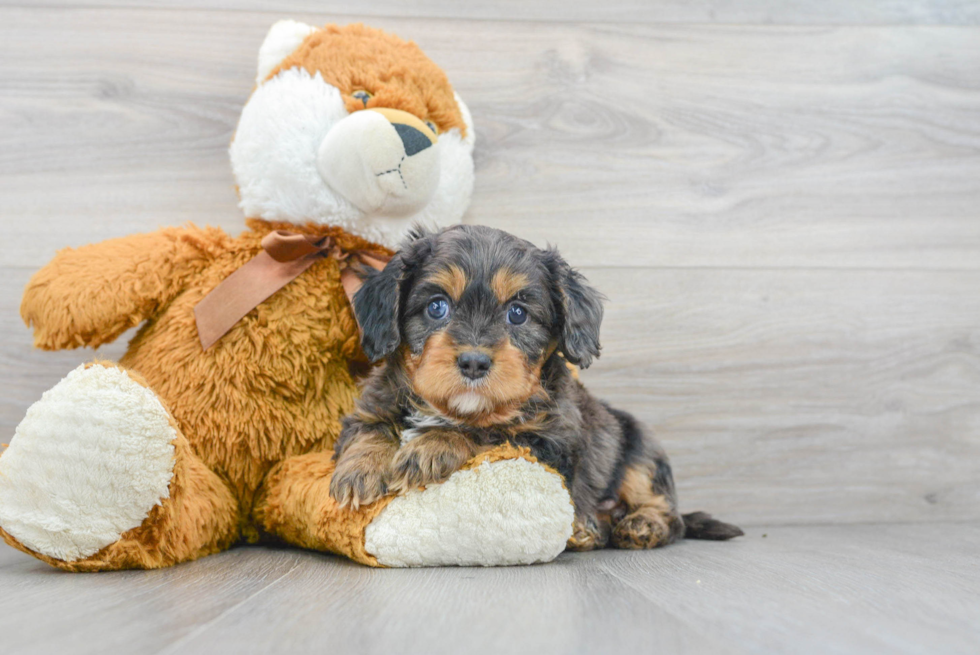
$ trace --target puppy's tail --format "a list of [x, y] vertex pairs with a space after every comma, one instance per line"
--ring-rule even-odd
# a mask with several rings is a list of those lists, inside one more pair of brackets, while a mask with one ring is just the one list
[[715, 519], [705, 512], [693, 512], [682, 516], [685, 528], [684, 538], [691, 539], [722, 541], [745, 535], [739, 527]]

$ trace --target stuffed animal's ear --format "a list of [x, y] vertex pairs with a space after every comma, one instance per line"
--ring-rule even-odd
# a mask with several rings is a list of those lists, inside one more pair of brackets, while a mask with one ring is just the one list
[[363, 350], [371, 362], [375, 362], [393, 353], [400, 343], [399, 312], [400, 287], [403, 274], [403, 264], [401, 255], [395, 255], [382, 270], [373, 272], [364, 280], [363, 284], [353, 297], [353, 306], [355, 317], [361, 330], [361, 342]]
[[601, 348], [599, 336], [603, 313], [603, 296], [591, 286], [581, 274], [570, 267], [555, 249], [546, 252], [546, 263], [552, 277], [552, 295], [556, 310], [556, 334], [558, 341], [558, 347], [568, 361], [584, 369], [590, 365], [594, 357], [599, 358]]
[[282, 20], [275, 23], [270, 29], [259, 51], [256, 84], [262, 84], [268, 76], [282, 61], [296, 50], [309, 34], [315, 32], [318, 28], [292, 20]]

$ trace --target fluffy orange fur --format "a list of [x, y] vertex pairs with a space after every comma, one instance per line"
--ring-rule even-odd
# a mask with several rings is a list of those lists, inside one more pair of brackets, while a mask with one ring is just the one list
[[[361, 24], [344, 26], [329, 25], [310, 34], [299, 48], [270, 73], [270, 79], [280, 71], [300, 66], [313, 75], [319, 73], [326, 82], [339, 89], [349, 112], [375, 107], [399, 109], [434, 123], [442, 132], [456, 127], [466, 136], [466, 126], [446, 74], [428, 58], [416, 44]], [[356, 91], [366, 91], [372, 95], [367, 104], [352, 95]]]
[[[21, 308], [22, 316], [35, 330], [35, 345], [50, 350], [100, 344], [113, 340], [129, 327], [144, 322], [119, 364], [155, 392], [171, 413], [186, 445], [178, 443], [177, 472], [170, 500], [134, 534], [74, 568], [114, 568], [163, 566], [225, 548], [242, 536], [254, 541], [259, 534], [252, 517], [254, 494], [271, 468], [291, 457], [330, 450], [339, 432], [341, 417], [352, 409], [356, 388], [349, 364], [362, 362], [358, 330], [339, 277], [338, 261], [326, 257], [248, 314], [208, 351], [201, 350], [192, 308], [223, 279], [261, 251], [261, 239], [274, 228], [333, 236], [344, 250], [364, 249], [384, 255], [391, 253], [335, 227], [282, 225], [253, 219], [251, 229], [234, 239], [218, 229], [189, 226], [122, 238], [61, 252], [27, 284]], [[165, 515], [175, 503], [186, 522], [172, 526]], [[194, 536], [197, 522], [206, 526], [207, 537]], [[134, 556], [129, 537], [142, 544]]]
[[363, 564], [379, 566], [377, 560], [364, 549], [364, 530], [394, 497], [388, 496], [371, 505], [364, 506], [357, 510], [343, 507], [332, 498], [329, 489], [335, 466], [330, 452], [313, 452], [286, 460], [271, 471], [256, 505], [255, 518], [263, 530], [297, 546], [345, 555]]

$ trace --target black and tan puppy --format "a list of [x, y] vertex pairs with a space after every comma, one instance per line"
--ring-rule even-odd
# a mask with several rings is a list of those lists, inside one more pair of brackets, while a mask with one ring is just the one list
[[600, 351], [599, 330], [603, 312], [601, 296], [553, 250], [542, 250], [509, 234], [485, 227], [457, 226], [435, 233], [416, 231], [384, 270], [370, 276], [353, 299], [365, 353], [374, 361], [386, 360], [368, 379], [353, 414], [347, 417], [335, 451], [337, 463], [330, 490], [337, 501], [357, 507], [386, 495], [445, 480], [475, 453], [506, 441], [529, 447], [538, 459], [556, 468], [565, 478], [575, 506], [576, 519], [569, 547], [584, 550], [611, 545], [624, 548], [652, 548], [682, 537], [726, 539], [743, 534], [738, 528], [712, 519], [706, 514], [679, 515], [670, 464], [660, 445], [642, 431], [633, 417], [592, 397], [574, 377], [566, 362], [585, 368]]

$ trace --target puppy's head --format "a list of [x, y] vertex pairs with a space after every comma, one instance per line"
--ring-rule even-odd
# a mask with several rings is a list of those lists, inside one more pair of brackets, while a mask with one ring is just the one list
[[524, 402], [540, 391], [541, 366], [558, 349], [567, 360], [584, 368], [600, 353], [599, 330], [602, 317], [602, 297], [553, 250], [542, 250], [505, 232], [479, 226], [457, 226], [435, 233], [416, 231], [384, 270], [370, 276], [354, 298], [355, 313], [362, 330], [362, 348], [373, 362], [389, 356], [400, 360], [415, 393], [444, 414], [474, 425], [488, 425], [510, 419]]

